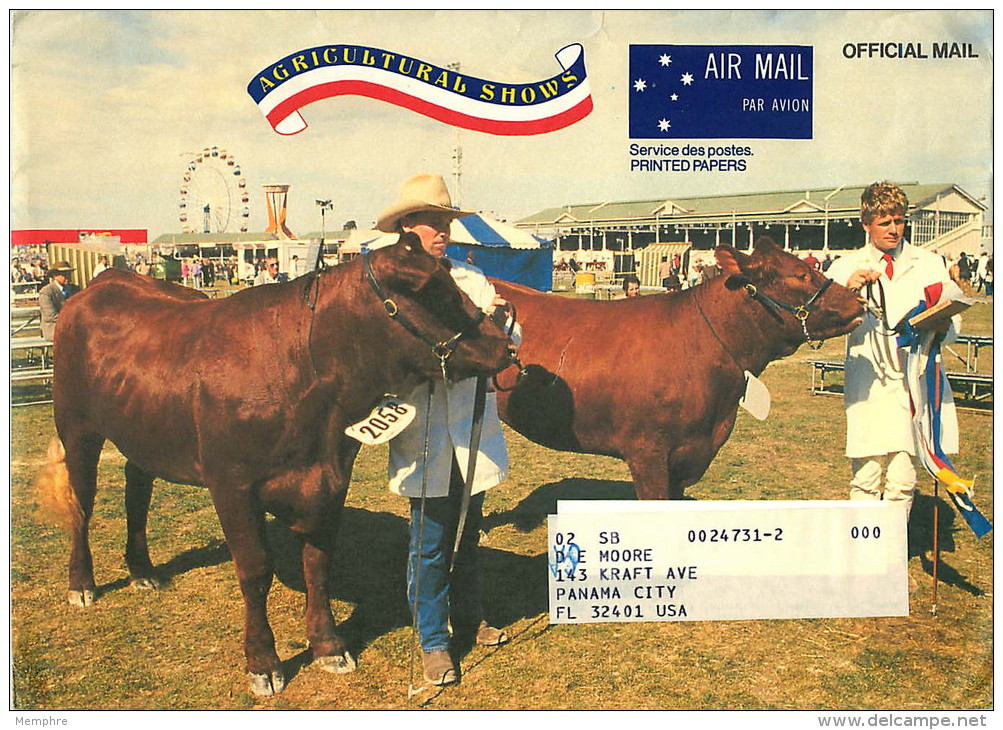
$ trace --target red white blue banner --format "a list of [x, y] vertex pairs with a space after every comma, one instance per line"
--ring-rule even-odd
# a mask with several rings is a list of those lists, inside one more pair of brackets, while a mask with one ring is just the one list
[[585, 68], [583, 46], [573, 43], [554, 54], [563, 70], [550, 78], [529, 83], [506, 83], [467, 76], [454, 68], [442, 67], [408, 56], [372, 47], [353, 45], [320, 46], [294, 53], [263, 69], [248, 85], [248, 92], [275, 131], [283, 135], [297, 134], [308, 127], [299, 110], [312, 102], [343, 95], [358, 95], [398, 105], [450, 125], [496, 135], [536, 135], [564, 128], [586, 117], [592, 111], [592, 100]]

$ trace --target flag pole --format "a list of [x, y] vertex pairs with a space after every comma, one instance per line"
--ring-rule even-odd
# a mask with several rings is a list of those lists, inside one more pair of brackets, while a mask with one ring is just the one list
[[934, 478], [934, 496], [933, 519], [933, 564], [932, 568], [933, 584], [933, 591], [931, 613], [933, 616], [937, 616], [938, 588], [939, 541], [938, 529], [939, 523], [939, 481]]

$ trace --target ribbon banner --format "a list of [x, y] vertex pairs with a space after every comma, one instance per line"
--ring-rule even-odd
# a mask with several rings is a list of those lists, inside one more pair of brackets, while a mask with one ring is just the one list
[[934, 331], [918, 329], [909, 324], [909, 320], [943, 300], [961, 297], [962, 291], [954, 285], [947, 287], [937, 284], [925, 289], [925, 299], [906, 316], [898, 327], [898, 346], [907, 348], [906, 365], [906, 379], [920, 459], [927, 471], [943, 485], [959, 513], [976, 535], [980, 538], [992, 530], [992, 525], [973, 503], [973, 479], [963, 479], [956, 471], [941, 445], [941, 411], [945, 398], [953, 399], [947, 375], [942, 365], [941, 346], [942, 335]]
[[358, 95], [398, 105], [453, 126], [496, 135], [514, 136], [543, 134], [569, 126], [588, 115], [593, 107], [584, 61], [583, 46], [572, 43], [555, 53], [562, 72], [545, 80], [523, 84], [503, 83], [464, 75], [455, 69], [442, 67], [408, 56], [372, 47], [353, 45], [320, 46], [294, 53], [263, 69], [248, 85], [248, 92], [275, 131], [283, 135], [295, 135], [308, 127], [299, 110], [316, 101], [342, 95]]

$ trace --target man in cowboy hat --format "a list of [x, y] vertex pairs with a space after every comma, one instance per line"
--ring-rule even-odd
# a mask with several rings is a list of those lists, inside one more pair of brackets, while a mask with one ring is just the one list
[[[454, 642], [472, 641], [490, 646], [507, 642], [507, 634], [484, 621], [481, 599], [482, 585], [477, 546], [485, 491], [501, 482], [507, 474], [508, 457], [497, 413], [495, 393], [487, 394], [469, 505], [454, 571], [450, 569], [471, 443], [476, 379], [423, 385], [405, 397], [418, 411], [411, 426], [390, 442], [389, 464], [390, 490], [411, 499], [410, 543], [407, 576], [409, 605], [415, 613], [422, 652], [425, 680], [439, 686], [459, 681], [459, 670], [449, 652], [451, 626]], [[376, 227], [383, 232], [417, 234], [425, 251], [436, 257], [445, 257], [451, 220], [472, 213], [454, 207], [442, 176], [423, 174], [408, 179], [401, 188], [399, 199], [380, 214]], [[489, 315], [506, 305], [479, 269], [465, 262], [450, 260], [450, 272], [458, 287]], [[429, 453], [424, 459], [427, 422]]]
[[50, 281], [39, 290], [39, 298], [42, 338], [52, 341], [54, 337], [54, 330], [59, 313], [68, 297], [80, 289], [69, 281], [69, 274], [75, 269], [66, 261], [59, 261], [49, 269], [48, 274]]

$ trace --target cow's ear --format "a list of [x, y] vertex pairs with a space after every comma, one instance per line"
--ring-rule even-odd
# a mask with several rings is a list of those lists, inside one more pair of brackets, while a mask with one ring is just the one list
[[438, 261], [423, 249], [419, 236], [412, 232], [406, 232], [401, 234], [395, 246], [398, 261], [394, 274], [399, 286], [409, 291], [416, 292], [425, 287], [438, 271]]
[[726, 286], [730, 289], [738, 289], [752, 282], [751, 271], [753, 267], [751, 257], [742, 253], [731, 246], [721, 245], [715, 251], [715, 257], [726, 279]]
[[760, 236], [756, 241], [754, 245], [754, 250], [757, 252], [779, 252], [782, 250], [779, 245], [767, 236]]
[[716, 248], [715, 255], [718, 264], [721, 268], [723, 274], [730, 276], [738, 276], [743, 274], [744, 270], [749, 267], [751, 257], [740, 252], [731, 246], [727, 245], [721, 245]]
[[421, 251], [421, 244], [420, 237], [415, 233], [411, 231], [401, 233], [397, 244], [402, 247], [405, 253], [409, 253], [416, 250]]

